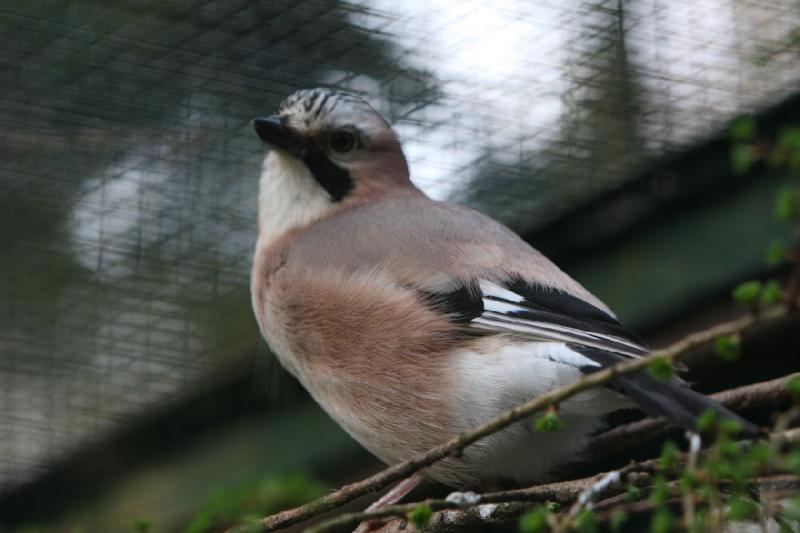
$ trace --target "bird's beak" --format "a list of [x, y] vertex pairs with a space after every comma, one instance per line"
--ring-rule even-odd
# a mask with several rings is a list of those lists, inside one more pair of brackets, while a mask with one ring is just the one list
[[289, 128], [284, 125], [279, 116], [270, 116], [268, 117], [262, 117], [252, 120], [253, 127], [259, 136], [263, 141], [271, 146], [279, 148], [297, 157], [301, 157], [304, 150], [304, 143]]

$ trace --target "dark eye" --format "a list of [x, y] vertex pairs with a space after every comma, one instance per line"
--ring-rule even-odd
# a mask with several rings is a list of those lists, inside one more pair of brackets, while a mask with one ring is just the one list
[[330, 146], [332, 150], [342, 153], [347, 152], [353, 149], [356, 143], [356, 139], [353, 133], [344, 131], [340, 131], [333, 134], [330, 140]]

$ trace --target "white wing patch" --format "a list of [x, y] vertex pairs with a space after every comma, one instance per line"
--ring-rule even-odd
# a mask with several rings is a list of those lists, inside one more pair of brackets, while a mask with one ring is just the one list
[[534, 314], [537, 310], [526, 304], [525, 297], [492, 282], [481, 280], [480, 285], [484, 309], [482, 314], [471, 321], [471, 325], [478, 328], [522, 334], [541, 341], [549, 341], [572, 342], [632, 357], [638, 357], [646, 353], [647, 349], [641, 345], [628, 339], [612, 334], [580, 329], [572, 326], [529, 318], [521, 315]]

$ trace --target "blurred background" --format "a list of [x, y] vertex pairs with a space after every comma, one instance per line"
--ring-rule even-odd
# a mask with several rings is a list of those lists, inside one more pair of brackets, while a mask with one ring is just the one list
[[0, 528], [16, 531], [214, 531], [248, 514], [261, 515], [376, 470], [379, 465], [335, 426], [277, 364], [257, 331], [250, 309], [248, 282], [255, 231], [257, 178], [264, 148], [248, 122], [273, 111], [285, 96], [297, 89], [328, 85], [365, 95], [394, 124], [408, 154], [414, 182], [431, 196], [471, 204], [503, 221], [553, 258], [618, 312], [622, 320], [657, 344], [732, 311], [726, 296], [734, 283], [766, 272], [764, 249], [772, 239], [790, 239], [792, 229], [771, 216], [781, 177], [735, 153], [730, 123], [744, 114], [765, 140], [800, 120], [800, 0], [616, 0], [408, 0], [303, 0], [299, 1], [205, 0], [76, 2], [35, 0], [0, 5]]

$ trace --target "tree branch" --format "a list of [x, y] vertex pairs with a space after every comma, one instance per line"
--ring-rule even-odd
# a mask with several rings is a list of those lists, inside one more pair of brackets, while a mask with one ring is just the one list
[[[585, 455], [591, 459], [571, 466], [569, 470], [574, 471], [620, 455], [639, 446], [643, 443], [664, 435], [675, 427], [664, 417], [648, 418], [613, 428], [593, 438], [587, 446]], [[739, 411], [769, 405], [775, 405], [790, 398], [785, 386], [791, 378], [800, 376], [800, 372], [779, 378], [748, 385], [712, 394], [712, 398], [734, 411]]]
[[[607, 472], [580, 479], [538, 485], [522, 489], [494, 492], [480, 495], [478, 504], [462, 505], [446, 499], [430, 499], [420, 502], [388, 506], [379, 510], [341, 514], [305, 530], [304, 533], [320, 533], [368, 521], [392, 517], [399, 518], [404, 522], [410, 512], [422, 505], [426, 505], [435, 511], [427, 529], [439, 533], [494, 521], [500, 523], [518, 517], [530, 508], [530, 504], [552, 502], [564, 505], [574, 503], [583, 492], [605, 476]], [[609, 487], [604, 494], [604, 499], [593, 506], [596, 510], [603, 511], [625, 501], [625, 493], [630, 485], [641, 487], [649, 486], [652, 476], [661, 469], [660, 459], [649, 459], [631, 464], [617, 470], [621, 481]], [[800, 428], [770, 434], [770, 440], [782, 444], [800, 441]], [[754, 484], [767, 486], [766, 481], [774, 482], [789, 480], [796, 484], [796, 476], [787, 477], [779, 473], [756, 479]], [[391, 522], [380, 529], [381, 533], [399, 529], [404, 525]], [[680, 454], [677, 460], [681, 464], [687, 460], [689, 454]]]
[[647, 368], [655, 359], [666, 358], [673, 364], [686, 355], [689, 351], [706, 344], [721, 336], [745, 332], [757, 324], [774, 321], [787, 315], [790, 310], [782, 305], [766, 309], [757, 316], [749, 314], [734, 320], [716, 325], [705, 330], [693, 333], [673, 344], [646, 357], [626, 361], [587, 375], [569, 385], [552, 390], [500, 415], [470, 431], [465, 432], [426, 452], [417, 455], [408, 460], [394, 465], [366, 479], [347, 485], [336, 491], [307, 504], [266, 517], [259, 523], [264, 531], [274, 531], [313, 517], [336, 508], [366, 493], [377, 491], [416, 472], [448, 456], [457, 455], [466, 447], [484, 437], [500, 430], [509, 425], [592, 387], [606, 383], [616, 375], [634, 372]]

